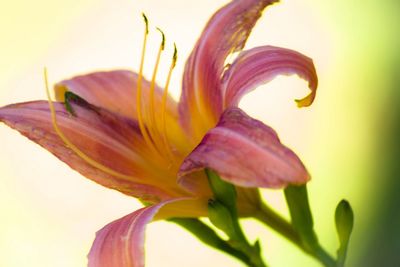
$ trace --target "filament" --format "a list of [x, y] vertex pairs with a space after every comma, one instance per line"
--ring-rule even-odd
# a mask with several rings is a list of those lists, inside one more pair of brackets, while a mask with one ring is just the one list
[[176, 163], [175, 158], [171, 149], [170, 144], [168, 138], [166, 124], [166, 108], [168, 93], [169, 86], [172, 74], [173, 71], [176, 65], [177, 57], [177, 49], [175, 43], [174, 44], [174, 52], [171, 64], [169, 70], [165, 87], [164, 88], [164, 93], [163, 91], [161, 110], [162, 108], [161, 115], [161, 126], [162, 128], [161, 133], [164, 144], [164, 145], [169, 156], [174, 162], [172, 163]]
[[[152, 139], [155, 143], [157, 147], [163, 146], [163, 141], [159, 138], [155, 112], [154, 105], [154, 101], [155, 101], [154, 97], [156, 81], [157, 74], [160, 61], [162, 52], [164, 51], [165, 45], [165, 36], [163, 32], [158, 28], [156, 29], [160, 32], [162, 36], [162, 40], [159, 48], [155, 65], [151, 81], [150, 90], [150, 96], [148, 113], [149, 117], [148, 118], [148, 128], [150, 132], [150, 135]], [[164, 151], [158, 151], [161, 153]]]
[[143, 118], [141, 103], [142, 105], [142, 89], [143, 69], [146, 51], [147, 41], [148, 31], [149, 33], [148, 26], [148, 20], [145, 14], [143, 13], [143, 17], [145, 24], [145, 30], [144, 35], [142, 52], [140, 65], [138, 77], [137, 82], [137, 89], [136, 100], [137, 114], [140, 131], [147, 145], [153, 152], [157, 152], [144, 124], [144, 116]]

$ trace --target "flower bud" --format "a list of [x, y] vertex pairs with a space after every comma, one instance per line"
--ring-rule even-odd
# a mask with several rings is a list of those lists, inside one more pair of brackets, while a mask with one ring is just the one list
[[210, 199], [208, 203], [208, 208], [209, 218], [213, 225], [214, 225], [221, 230], [226, 233], [229, 238], [233, 239], [237, 239], [237, 234], [236, 234], [234, 218], [233, 218], [231, 213], [226, 206], [223, 205], [220, 201], [216, 200]]

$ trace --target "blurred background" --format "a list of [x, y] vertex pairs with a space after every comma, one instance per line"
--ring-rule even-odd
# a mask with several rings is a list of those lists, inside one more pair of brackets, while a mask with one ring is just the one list
[[[309, 196], [315, 219], [315, 227], [322, 243], [333, 256], [338, 246], [333, 217], [336, 204], [344, 197], [353, 205], [356, 218], [354, 231], [350, 244], [347, 266], [400, 266], [400, 176], [400, 90], [400, 53], [399, 22], [400, 2], [396, 0], [364, 1], [290, 0], [268, 8], [254, 30], [247, 47], [268, 44], [290, 48], [301, 52], [313, 58], [320, 80], [318, 95], [312, 107], [298, 110], [292, 100], [307, 93], [306, 83], [296, 77], [280, 77], [246, 96], [240, 106], [250, 114], [276, 129], [282, 141], [298, 153], [314, 178], [309, 184]], [[184, 0], [35, 0], [0, 1], [0, 106], [12, 103], [45, 98], [42, 70], [47, 65], [52, 83], [75, 75], [98, 70], [121, 68], [138, 69], [143, 30], [141, 12], [145, 12], [150, 19], [151, 31], [145, 74], [150, 76], [160, 38], [154, 29], [155, 25], [161, 27], [166, 33], [168, 45], [159, 82], [163, 85], [171, 53], [171, 42], [176, 42], [179, 49], [179, 62], [173, 78], [172, 93], [178, 99], [184, 63], [208, 18], [227, 1], [221, 0], [190, 1]], [[87, 266], [86, 258], [96, 231], [108, 223], [141, 207], [138, 201], [114, 191], [103, 188], [77, 174], [40, 147], [5, 126], [0, 124], [0, 266], [14, 267], [27, 266]], [[234, 260], [204, 246], [188, 233], [167, 222], [156, 222], [148, 226], [146, 246], [146, 266], [243, 266]], [[255, 221], [245, 219], [244, 224], [251, 239], [261, 238], [265, 260], [273, 267], [300, 266], [320, 266], [317, 262], [302, 253], [296, 248]], [[264, 190], [263, 195], [271, 205], [287, 216], [287, 210], [281, 191]]]

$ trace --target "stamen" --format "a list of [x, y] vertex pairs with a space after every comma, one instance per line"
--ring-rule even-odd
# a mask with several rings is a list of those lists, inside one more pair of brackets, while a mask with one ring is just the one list
[[168, 139], [167, 131], [166, 126], [166, 106], [169, 86], [172, 74], [173, 71], [176, 65], [177, 59], [177, 50], [175, 42], [174, 44], [174, 52], [172, 60], [168, 74], [166, 83], [163, 94], [162, 98], [161, 125], [162, 129], [161, 131], [164, 144], [164, 145], [167, 149], [166, 150], [169, 155], [170, 159], [172, 159], [176, 165], [175, 158], [171, 149], [169, 140]]
[[48, 81], [47, 69], [45, 67], [44, 72], [44, 76], [46, 92], [50, 110], [51, 114], [51, 118], [53, 127], [56, 133], [66, 145], [82, 159], [92, 166], [110, 175], [129, 181], [133, 181], [137, 180], [136, 178], [131, 176], [120, 173], [107, 167], [96, 161], [88, 156], [73, 144], [64, 134], [59, 127], [57, 121], [54, 105], [51, 99]]
[[146, 51], [147, 40], [148, 32], [149, 32], [148, 27], [148, 20], [145, 14], [143, 12], [142, 14], [145, 24], [145, 30], [144, 35], [142, 52], [139, 72], [137, 82], [137, 88], [136, 103], [138, 122], [141, 133], [147, 145], [153, 152], [157, 152], [155, 147], [148, 133], [144, 123], [144, 116], [143, 118], [141, 103], [142, 105], [142, 89], [143, 69]]
[[[155, 90], [156, 78], [160, 61], [161, 57], [161, 55], [165, 47], [165, 36], [163, 32], [158, 28], [156, 29], [161, 33], [162, 37], [162, 40], [159, 48], [155, 65], [153, 72], [150, 89], [150, 100], [148, 112], [149, 117], [148, 124], [148, 128], [152, 139], [156, 144], [157, 147], [163, 146], [163, 142], [159, 137], [158, 133], [158, 129], [156, 121], [154, 105], [154, 94]], [[163, 151], [158, 151], [161, 152]]]

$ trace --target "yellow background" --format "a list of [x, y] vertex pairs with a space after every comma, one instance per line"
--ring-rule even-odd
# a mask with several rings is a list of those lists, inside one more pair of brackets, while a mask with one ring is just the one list
[[[309, 183], [309, 192], [317, 231], [323, 245], [334, 255], [338, 245], [333, 223], [334, 207], [341, 198], [347, 198], [353, 206], [356, 216], [356, 225], [349, 252], [349, 266], [358, 266], [367, 251], [371, 232], [380, 226], [376, 224], [376, 212], [385, 202], [385, 187], [391, 183], [379, 174], [379, 159], [386, 150], [379, 150], [382, 130], [390, 131], [386, 116], [391, 113], [391, 62], [399, 45], [396, 36], [396, 15], [399, 7], [396, 1], [294, 0], [284, 2], [268, 9], [254, 30], [247, 47], [268, 44], [287, 47], [304, 53], [314, 59], [320, 81], [319, 89], [315, 103], [311, 108], [298, 110], [292, 100], [307, 93], [306, 83], [296, 77], [280, 77], [245, 97], [240, 106], [249, 113], [276, 129], [283, 142], [299, 154], [314, 179]], [[176, 42], [179, 49], [179, 60], [171, 88], [175, 97], [179, 97], [180, 83], [184, 63], [203, 27], [211, 14], [227, 1], [221, 0], [187, 1], [183, 0], [35, 0], [0, 1], [0, 106], [12, 103], [45, 98], [42, 74], [43, 67], [48, 66], [51, 81], [55, 82], [74, 75], [101, 69], [128, 68], [138, 69], [143, 29], [141, 11], [148, 15], [151, 25], [151, 33], [146, 71], [147, 77], [151, 73], [159, 38], [153, 27], [160, 26], [166, 32], [168, 47], [163, 65], [165, 72], [159, 76], [160, 84], [164, 80], [171, 51], [171, 43]], [[111, 221], [131, 212], [140, 206], [136, 200], [99, 186], [77, 174], [44, 150], [5, 126], [0, 125], [0, 266], [69, 266], [86, 266], [86, 258], [96, 231]], [[242, 266], [237, 261], [205, 247], [189, 234], [169, 223], [157, 222], [148, 227], [146, 247], [147, 266]], [[265, 258], [271, 267], [302, 266], [320, 266], [315, 261], [302, 254], [294, 247], [254, 221], [249, 220], [244, 223], [250, 238], [261, 238]], [[273, 206], [285, 213], [286, 207], [280, 191], [264, 190], [264, 195]]]

